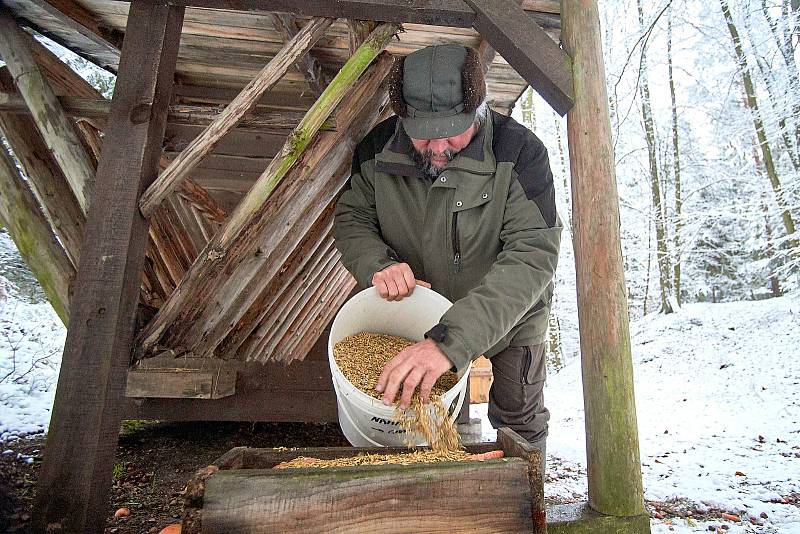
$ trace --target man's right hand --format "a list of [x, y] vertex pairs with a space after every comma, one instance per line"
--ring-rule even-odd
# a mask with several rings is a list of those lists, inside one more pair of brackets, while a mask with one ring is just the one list
[[407, 263], [397, 263], [373, 274], [372, 283], [377, 289], [381, 297], [390, 301], [398, 301], [412, 294], [415, 286], [420, 285], [427, 288], [431, 288], [430, 284], [424, 281], [416, 280], [414, 275], [410, 267]]

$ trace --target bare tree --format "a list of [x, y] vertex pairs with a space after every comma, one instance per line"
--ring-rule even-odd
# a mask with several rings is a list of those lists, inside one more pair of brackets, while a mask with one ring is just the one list
[[[666, 217], [659, 174], [659, 169], [655, 123], [651, 105], [646, 56], [646, 47], [642, 47], [642, 60], [640, 65], [639, 86], [643, 120], [648, 150], [651, 189], [656, 237], [657, 260], [659, 271], [659, 282], [661, 297], [661, 311], [668, 314], [671, 310], [670, 297], [672, 293], [672, 268], [667, 244]], [[637, 0], [640, 27], [644, 32], [644, 14], [641, 0]]]
[[668, 76], [671, 100], [672, 130], [672, 151], [674, 182], [675, 214], [674, 243], [674, 263], [673, 268], [675, 297], [678, 303], [681, 304], [681, 267], [682, 211], [681, 167], [680, 159], [677, 102], [673, 72], [672, 39], [672, 9], [668, 16], [668, 31], [667, 48]]

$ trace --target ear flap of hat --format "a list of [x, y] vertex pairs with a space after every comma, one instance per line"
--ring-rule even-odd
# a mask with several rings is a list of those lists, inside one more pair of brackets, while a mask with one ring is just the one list
[[478, 53], [474, 48], [467, 47], [467, 53], [462, 70], [462, 87], [464, 103], [464, 112], [470, 112], [475, 111], [478, 107], [486, 98], [486, 86], [483, 73], [483, 66]]
[[402, 118], [407, 116], [408, 112], [406, 104], [403, 98], [403, 69], [405, 56], [395, 56], [393, 65], [388, 75], [388, 87], [390, 103], [393, 111], [398, 116]]

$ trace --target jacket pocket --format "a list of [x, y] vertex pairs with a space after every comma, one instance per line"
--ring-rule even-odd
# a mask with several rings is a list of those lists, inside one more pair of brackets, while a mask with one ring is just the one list
[[461, 261], [460, 239], [458, 231], [458, 218], [459, 212], [453, 212], [452, 216], [451, 233], [453, 256], [453, 269], [454, 273], [458, 273], [460, 271]]

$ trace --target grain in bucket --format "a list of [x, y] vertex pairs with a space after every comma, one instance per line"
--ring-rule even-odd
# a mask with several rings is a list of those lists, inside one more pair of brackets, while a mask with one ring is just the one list
[[[346, 379], [334, 359], [334, 346], [340, 341], [355, 334], [366, 332], [386, 334], [421, 342], [425, 332], [435, 325], [452, 304], [442, 295], [418, 285], [412, 295], [399, 301], [383, 300], [373, 286], [358, 293], [341, 308], [333, 322], [328, 343], [328, 354], [336, 397], [340, 425], [346, 438], [353, 446], [405, 446], [408, 440], [406, 432], [395, 417], [394, 406], [386, 406], [379, 400], [360, 390]], [[469, 367], [461, 372], [455, 385], [442, 394], [441, 399], [452, 419], [456, 418], [464, 400], [469, 374]], [[427, 445], [422, 438], [411, 439], [413, 445]]]

